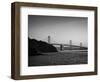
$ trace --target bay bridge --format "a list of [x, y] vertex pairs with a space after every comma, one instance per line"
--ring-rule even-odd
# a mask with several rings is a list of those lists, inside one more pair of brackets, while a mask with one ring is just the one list
[[51, 36], [48, 36], [44, 39], [41, 40], [44, 41], [48, 43], [49, 44], [53, 45], [57, 50], [56, 52], [51, 52], [53, 51], [47, 52], [39, 52], [40, 54], [38, 55], [37, 53], [34, 57], [33, 53], [31, 56], [28, 56], [29, 59], [28, 66], [41, 66], [56, 65], [73, 65], [77, 64], [75, 65], [80, 64], [88, 64], [88, 52], [87, 48], [83, 46], [82, 42], [79, 43], [79, 45], [74, 45], [72, 41], [73, 40], [69, 40], [69, 41], [68, 45], [66, 41], [66, 44], [62, 43], [59, 43], [52, 40], [53, 36], [51, 39]]
[[51, 41], [51, 36], [48, 36], [47, 39], [48, 44], [50, 44], [54, 46], [59, 46], [55, 48], [58, 48], [56, 49], [61, 51], [66, 50], [87, 50], [87, 47], [84, 47], [81, 41], [79, 44], [80, 45], [73, 45], [72, 40], [69, 40], [69, 44], [60, 43], [53, 41], [55, 42]]

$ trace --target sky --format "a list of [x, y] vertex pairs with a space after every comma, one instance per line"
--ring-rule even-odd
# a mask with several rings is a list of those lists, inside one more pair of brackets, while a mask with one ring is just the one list
[[87, 47], [88, 43], [88, 26], [87, 28], [88, 24], [87, 26], [88, 19], [87, 18], [79, 17], [69, 17], [53, 16], [44, 16], [32, 15], [28, 15], [28, 37], [32, 39], [35, 39], [45, 41], [47, 42], [48, 40], [48, 36], [52, 37], [51, 38], [51, 43], [60, 43], [69, 44], [69, 41], [72, 40], [72, 44], [75, 45], [80, 45], [80, 41], [82, 44], [82, 45]]

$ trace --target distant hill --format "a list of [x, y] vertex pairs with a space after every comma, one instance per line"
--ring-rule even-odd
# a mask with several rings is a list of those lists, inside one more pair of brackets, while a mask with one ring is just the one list
[[32, 39], [28, 38], [28, 52], [29, 56], [36, 55], [42, 55], [42, 53], [51, 52], [57, 52], [57, 50], [54, 46], [43, 41], [39, 41], [35, 39]]

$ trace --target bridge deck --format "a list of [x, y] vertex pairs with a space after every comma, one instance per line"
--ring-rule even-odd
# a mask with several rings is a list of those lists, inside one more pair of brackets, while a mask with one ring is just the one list
[[68, 46], [75, 47], [87, 48], [87, 47], [75, 45], [64, 44], [56, 43], [50, 43], [53, 45], [59, 45], [60, 46], [61, 45], [66, 46], [70, 47]]

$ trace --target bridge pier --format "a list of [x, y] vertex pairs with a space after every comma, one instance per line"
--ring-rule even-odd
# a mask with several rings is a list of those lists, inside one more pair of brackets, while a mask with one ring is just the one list
[[80, 49], [82, 49], [82, 42], [80, 42]]
[[64, 47], [61, 43], [60, 48], [60, 50], [63, 51], [64, 49]]
[[70, 50], [72, 50], [72, 40], [69, 41], [70, 46]]

